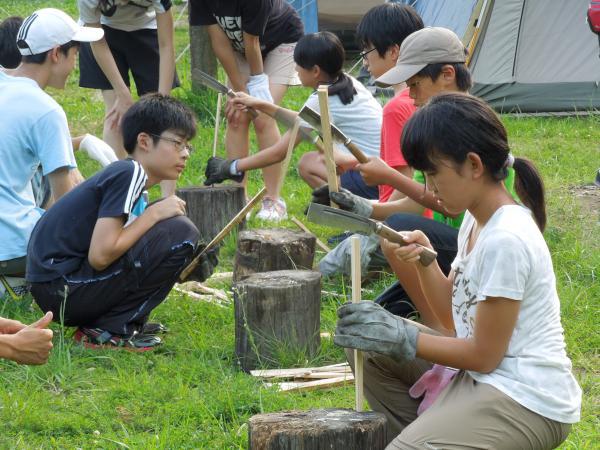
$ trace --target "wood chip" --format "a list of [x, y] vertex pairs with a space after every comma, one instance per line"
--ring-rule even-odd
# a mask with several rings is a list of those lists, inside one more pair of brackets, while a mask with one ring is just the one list
[[206, 286], [201, 283], [194, 281], [188, 281], [180, 284], [181, 288], [186, 290], [191, 291], [202, 294], [212, 295], [219, 299], [219, 300], [228, 301], [229, 299], [224, 291], [217, 289], [211, 288]]

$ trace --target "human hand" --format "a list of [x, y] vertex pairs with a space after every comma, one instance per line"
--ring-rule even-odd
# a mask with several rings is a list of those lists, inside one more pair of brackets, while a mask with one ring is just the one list
[[241, 118], [241, 114], [243, 114], [242, 110], [237, 108], [233, 102], [235, 98], [228, 98], [226, 102], [225, 109], [225, 115], [228, 125], [234, 128], [238, 128]]
[[265, 102], [265, 101], [255, 97], [251, 96], [244, 92], [237, 92], [235, 97], [230, 100], [235, 108], [247, 112], [248, 108], [259, 109]]
[[234, 160], [228, 160], [217, 157], [212, 157], [208, 160], [205, 172], [206, 179], [203, 185], [208, 186], [216, 183], [220, 183], [228, 179], [240, 182], [243, 180], [244, 174], [236, 175], [231, 174], [231, 165]]
[[144, 214], [149, 213], [153, 215], [156, 222], [168, 219], [172, 217], [186, 215], [186, 210], [185, 208], [186, 202], [175, 195], [171, 195], [151, 204], [145, 209]]
[[339, 176], [340, 175], [349, 170], [355, 169], [358, 163], [357, 159], [354, 156], [346, 154], [342, 154], [336, 151], [334, 156], [334, 160], [336, 165], [336, 169]]
[[[393, 250], [395, 256], [400, 260], [407, 263], [415, 263], [419, 262], [421, 253], [423, 252], [424, 248], [428, 248], [434, 250], [427, 236], [421, 230], [410, 231], [402, 232], [406, 245], [401, 246], [401, 245], [387, 241], [385, 245], [396, 249]], [[410, 245], [412, 244], [420, 244], [418, 245]]]
[[19, 321], [4, 318], [0, 317], [0, 334], [13, 334], [17, 332], [26, 327], [27, 326]]
[[367, 163], [358, 164], [356, 168], [367, 185], [374, 186], [384, 184], [390, 184], [390, 177], [397, 172], [379, 157], [371, 157]]
[[348, 303], [339, 308], [337, 312], [339, 318], [334, 335], [334, 343], [342, 347], [375, 352], [389, 356], [396, 360], [413, 360], [416, 355], [416, 349], [419, 330], [415, 326], [405, 322], [399, 317], [394, 315], [375, 303], [368, 301], [361, 301], [357, 303]]
[[111, 163], [117, 161], [118, 159], [113, 149], [104, 141], [90, 134], [86, 134], [80, 144], [79, 148], [84, 151], [93, 159], [100, 163], [102, 167], [106, 167]]
[[347, 303], [338, 309], [337, 313], [339, 319], [336, 326], [333, 342], [341, 347], [352, 348], [363, 351], [379, 353], [390, 356], [397, 360], [414, 360], [417, 350], [417, 339], [420, 331], [414, 326], [403, 321], [401, 317], [396, 316], [375, 303], [366, 301], [361, 301], [357, 303]]
[[124, 115], [127, 111], [133, 104], [133, 100], [129, 91], [125, 94], [117, 95], [115, 102], [112, 107], [106, 115], [105, 120], [112, 129], [120, 127], [122, 119]]
[[269, 87], [269, 77], [264, 73], [256, 75], [251, 75], [246, 85], [249, 95], [268, 102], [273, 104], [273, 99]]
[[53, 317], [52, 312], [47, 312], [41, 319], [23, 328], [14, 334], [10, 335], [8, 343], [10, 350], [8, 358], [20, 364], [37, 365], [46, 363], [48, 359], [49, 353], [53, 346], [52, 342], [53, 332], [47, 328]]
[[432, 405], [439, 395], [450, 382], [457, 372], [456, 370], [438, 364], [434, 364], [431, 369], [425, 372], [409, 390], [409, 394], [412, 398], [417, 399], [422, 396], [424, 396], [417, 410], [417, 415], [421, 414]]
[[[199, 282], [203, 282], [211, 276], [214, 271], [214, 269], [218, 264], [218, 256], [219, 248], [217, 247], [209, 250], [203, 254], [198, 262], [198, 264], [188, 277], [188, 279]], [[199, 241], [196, 251], [198, 252], [202, 252], [206, 246], [206, 243]]]
[[367, 218], [370, 218], [373, 210], [373, 203], [367, 199], [356, 195], [343, 188], [340, 188], [339, 192], [331, 192], [330, 195], [331, 199], [342, 209]]

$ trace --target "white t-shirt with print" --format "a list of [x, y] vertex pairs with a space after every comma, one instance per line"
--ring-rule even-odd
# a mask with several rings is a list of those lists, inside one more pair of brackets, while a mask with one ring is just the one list
[[171, 0], [113, 0], [104, 12], [101, 10], [99, 0], [78, 0], [78, 4], [80, 16], [80, 22], [89, 24], [96, 23], [100, 23], [109, 27], [128, 32], [143, 29], [157, 29], [156, 15], [168, 11], [172, 5]]
[[521, 302], [518, 318], [505, 355], [498, 367], [490, 374], [468, 371], [476, 381], [492, 385], [528, 409], [547, 418], [563, 423], [574, 423], [580, 420], [581, 390], [571, 372], [571, 363], [566, 354], [564, 336], [560, 320], [560, 307], [550, 252], [529, 210], [519, 205], [507, 205], [498, 209], [482, 229], [471, 252], [466, 253], [469, 236], [475, 222], [474, 217], [467, 212], [459, 232], [457, 257], [453, 263], [454, 281], [452, 296], [452, 309], [457, 337], [468, 338], [473, 336], [477, 304], [489, 297], [502, 297]]
[[[337, 95], [329, 96], [329, 108], [330, 120], [369, 157], [378, 157], [380, 153], [381, 132], [383, 112], [381, 106], [369, 91], [355, 78], [351, 77], [357, 93], [349, 104], [344, 105]], [[316, 91], [310, 95], [305, 104], [320, 113], [318, 95]], [[342, 143], [334, 141], [337, 149], [346, 154], [351, 154]], [[301, 121], [301, 127], [312, 128], [307, 122]]]

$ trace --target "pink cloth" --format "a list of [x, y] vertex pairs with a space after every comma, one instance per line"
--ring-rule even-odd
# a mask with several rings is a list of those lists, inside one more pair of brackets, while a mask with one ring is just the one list
[[457, 370], [440, 365], [434, 364], [432, 368], [423, 374], [419, 379], [409, 390], [409, 394], [412, 398], [416, 399], [424, 396], [417, 410], [417, 415], [421, 415], [428, 407], [432, 405], [440, 394], [450, 382], [457, 372]]

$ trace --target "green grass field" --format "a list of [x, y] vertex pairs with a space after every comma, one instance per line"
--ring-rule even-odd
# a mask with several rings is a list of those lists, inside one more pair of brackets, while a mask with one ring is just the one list
[[[353, 388], [348, 387], [300, 394], [278, 393], [235, 368], [233, 307], [200, 302], [174, 292], [152, 315], [171, 329], [161, 350], [142, 355], [125, 352], [85, 350], [71, 343], [71, 330], [55, 325], [55, 347], [48, 364], [40, 367], [19, 366], [0, 360], [0, 423], [0, 448], [167, 448], [193, 448], [216, 449], [245, 448], [247, 444], [247, 419], [256, 413], [286, 410], [353, 406]], [[600, 282], [599, 198], [577, 196], [573, 189], [590, 182], [600, 163], [600, 116], [568, 118], [504, 118], [515, 154], [533, 159], [544, 175], [547, 189], [549, 219], [546, 237], [553, 255], [569, 355], [584, 393], [582, 417], [561, 449], [593, 449], [599, 446], [599, 317]], [[177, 64], [182, 86], [173, 93], [191, 105], [199, 116], [199, 134], [193, 142], [196, 151], [178, 185], [201, 184], [205, 162], [211, 150], [216, 96], [211, 93], [200, 95], [191, 93], [189, 52], [184, 54]], [[73, 74], [65, 91], [50, 91], [65, 109], [73, 135], [89, 132], [101, 136], [103, 105], [98, 93], [77, 87], [78, 73]], [[304, 146], [296, 151], [283, 191], [290, 214], [300, 218], [311, 192], [292, 168]], [[14, 14], [25, 16], [43, 6], [59, 7], [76, 17], [76, 1], [33, 1], [3, 0], [0, 4], [0, 19]], [[285, 367], [342, 362], [344, 353], [325, 338], [319, 356], [309, 361], [302, 355], [281, 352], [279, 367]], [[3, 300], [0, 315], [29, 322], [41, 314], [29, 296], [18, 302]], [[322, 330], [332, 332], [335, 326], [335, 311], [341, 300], [333, 295], [322, 300]], [[222, 250], [219, 271], [229, 271], [236, 240], [230, 236]], [[297, 87], [288, 93], [283, 105], [298, 109], [308, 92]], [[176, 31], [178, 54], [188, 45], [186, 16], [179, 21]], [[90, 176], [100, 167], [84, 155], [76, 155], [84, 176]], [[343, 293], [349, 290], [343, 279], [323, 282], [325, 290]], [[368, 286], [367, 298], [373, 298], [393, 278], [389, 276]], [[251, 195], [262, 186], [259, 172], [250, 175], [249, 188]], [[322, 240], [336, 230], [313, 227]], [[265, 225], [251, 220], [249, 227]], [[216, 287], [229, 288], [227, 284], [212, 284]], [[176, 18], [182, 6], [176, 5]], [[290, 221], [282, 225], [295, 228]]]

